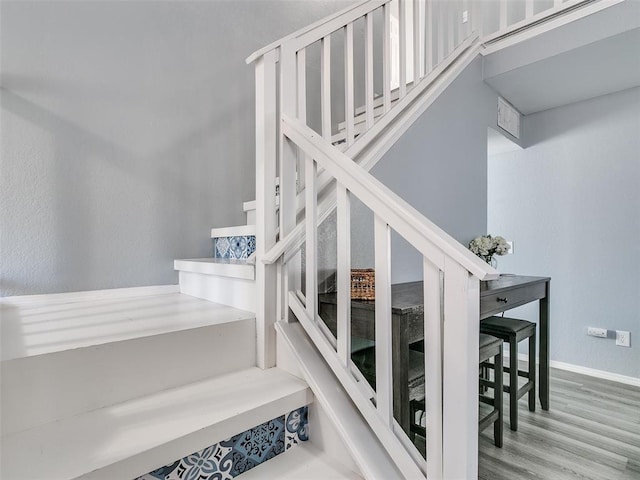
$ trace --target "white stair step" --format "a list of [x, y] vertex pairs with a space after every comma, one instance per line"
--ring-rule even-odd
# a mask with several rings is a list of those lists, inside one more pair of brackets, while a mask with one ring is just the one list
[[255, 236], [256, 229], [255, 225], [239, 225], [241, 226], [236, 226], [216, 228], [211, 228], [211, 238], [231, 237], [236, 236]]
[[238, 259], [210, 258], [198, 258], [194, 259], [179, 259], [174, 261], [174, 269], [180, 271], [210, 275], [214, 275], [241, 279], [250, 280], [255, 280], [255, 265], [253, 261]]
[[245, 212], [246, 220], [247, 225], [256, 225], [256, 202], [254, 199], [253, 201], [243, 202], [243, 211]]
[[[68, 294], [67, 301], [63, 295], [53, 295], [54, 302], [47, 301], [47, 295], [29, 297], [25, 299], [18, 297], [8, 297], [0, 300], [0, 313], [2, 317], [2, 361], [7, 360], [149, 336], [238, 320], [254, 318], [253, 313], [201, 301], [176, 293], [140, 296], [116, 295], [104, 299], [99, 291], [95, 296], [87, 295], [76, 298], [74, 294]], [[254, 265], [237, 265], [244, 271], [253, 271]]]
[[246, 260], [238, 260], [214, 258], [206, 258], [202, 259], [175, 260], [174, 268], [179, 271], [179, 281], [181, 293], [248, 311], [255, 312], [256, 291], [255, 276], [255, 265]]
[[55, 295], [49, 304], [45, 295], [30, 300], [18, 297], [3, 299], [0, 305], [2, 336], [2, 362], [1, 421], [3, 434], [15, 432], [145, 395], [234, 371], [245, 369], [255, 365], [255, 318], [253, 313], [213, 303], [177, 293], [137, 297], [125, 296], [116, 297], [113, 293], [105, 299], [103, 294], [96, 294], [93, 301], [86, 295]]
[[283, 480], [362, 480], [363, 477], [347, 469], [341, 465], [333, 461], [319, 450], [315, 448], [308, 442], [303, 442], [298, 445], [239, 476], [240, 480], [270, 480], [274, 479]]
[[149, 472], [173, 460], [178, 459], [309, 403], [313, 399], [305, 382], [278, 369], [263, 370], [252, 368], [243, 371], [173, 389], [2, 437], [2, 478], [9, 480], [62, 479], [82, 478], [91, 479], [131, 479]]

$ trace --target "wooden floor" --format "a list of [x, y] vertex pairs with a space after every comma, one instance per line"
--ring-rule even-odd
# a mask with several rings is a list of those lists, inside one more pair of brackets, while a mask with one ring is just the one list
[[505, 435], [503, 448], [496, 448], [493, 444], [493, 430], [490, 426], [479, 437], [479, 478], [483, 480], [562, 480], [566, 479], [615, 480], [640, 480], [640, 388], [559, 370], [551, 369], [550, 411], [542, 411], [537, 403], [537, 412], [528, 412], [526, 396], [520, 400], [518, 432], [510, 431], [508, 405], [505, 413], [504, 428]]

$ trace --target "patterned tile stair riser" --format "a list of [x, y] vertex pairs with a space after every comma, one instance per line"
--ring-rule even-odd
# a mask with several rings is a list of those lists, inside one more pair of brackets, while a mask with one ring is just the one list
[[241, 259], [246, 259], [255, 251], [256, 245], [255, 235], [247, 235], [245, 236], [219, 237], [213, 239], [214, 245], [214, 258]]
[[140, 477], [135, 480], [223, 480], [232, 479], [298, 444], [299, 442], [308, 440], [308, 407], [305, 406], [269, 421], [183, 458]]

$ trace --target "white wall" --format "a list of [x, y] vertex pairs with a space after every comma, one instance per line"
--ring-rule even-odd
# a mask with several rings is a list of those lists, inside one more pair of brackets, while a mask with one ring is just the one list
[[254, 72], [243, 60], [254, 50], [351, 3], [339, 0], [290, 1], [274, 0], [42, 2], [2, 1], [0, 44], [2, 48], [0, 218], [0, 296], [177, 283], [172, 259], [212, 255], [209, 227], [244, 223], [241, 201], [254, 199]]
[[[488, 164], [488, 231], [515, 241], [515, 254], [498, 258], [499, 271], [551, 277], [551, 359], [595, 369], [640, 378], [640, 88], [635, 88], [527, 116], [524, 120], [525, 141], [529, 147], [521, 151], [506, 153], [490, 158]], [[631, 331], [632, 348], [617, 347], [613, 339], [586, 337], [587, 326]], [[526, 318], [537, 314], [533, 308], [518, 312]]]

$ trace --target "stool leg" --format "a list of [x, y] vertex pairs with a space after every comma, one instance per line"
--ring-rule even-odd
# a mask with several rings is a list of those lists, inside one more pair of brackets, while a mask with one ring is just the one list
[[518, 423], [518, 345], [515, 335], [509, 339], [510, 354], [509, 391], [510, 413], [510, 427], [512, 431], [517, 431], [518, 426], [517, 421]]
[[532, 382], [532, 387], [528, 394], [528, 401], [529, 411], [535, 412], [536, 398], [535, 394], [536, 388], [536, 337], [535, 332], [529, 338], [529, 348], [528, 363], [529, 381]]
[[498, 412], [498, 418], [494, 423], [494, 440], [495, 446], [501, 448], [503, 444], [503, 348], [501, 344], [499, 353], [495, 358], [494, 363], [495, 367], [494, 372], [494, 406]]

